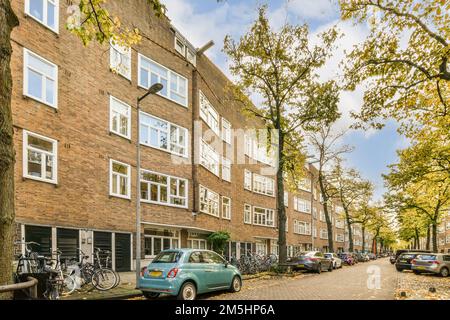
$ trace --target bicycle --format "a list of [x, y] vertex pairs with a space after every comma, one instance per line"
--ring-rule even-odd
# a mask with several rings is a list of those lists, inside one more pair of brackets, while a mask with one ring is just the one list
[[76, 288], [76, 282], [74, 276], [70, 275], [64, 273], [60, 258], [62, 253], [58, 248], [57, 250], [52, 253], [57, 257], [55, 259], [56, 263], [55, 268], [52, 268], [53, 263], [53, 259], [46, 259], [46, 265], [44, 270], [49, 273], [49, 278], [47, 279], [46, 290], [43, 296], [50, 300], [58, 300], [62, 296], [68, 295], [74, 292]]
[[[110, 267], [112, 265], [111, 258], [111, 251], [107, 250], [103, 250], [99, 248], [95, 247], [94, 250], [95, 257], [94, 262], [94, 268], [105, 270], [108, 270], [113, 272], [116, 278], [116, 282], [112, 288], [110, 289], [117, 287], [120, 283], [120, 274]], [[102, 260], [100, 256], [101, 252], [102, 253], [107, 256], [104, 259], [105, 263], [103, 268], [101, 262]]]

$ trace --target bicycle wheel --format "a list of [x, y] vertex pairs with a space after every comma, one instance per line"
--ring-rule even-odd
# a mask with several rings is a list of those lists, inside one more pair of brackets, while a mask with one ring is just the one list
[[117, 287], [120, 283], [121, 281], [120, 274], [114, 270], [113, 271], [115, 274], [117, 278], [116, 282], [113, 288]]
[[76, 287], [76, 283], [75, 278], [69, 275], [65, 275], [62, 277], [64, 277], [61, 290], [61, 295], [69, 295], [73, 293], [75, 291]]
[[117, 277], [114, 271], [110, 269], [103, 268], [96, 271], [95, 272], [92, 277], [92, 283], [95, 288], [101, 291], [106, 291], [111, 289], [115, 286], [117, 281]]

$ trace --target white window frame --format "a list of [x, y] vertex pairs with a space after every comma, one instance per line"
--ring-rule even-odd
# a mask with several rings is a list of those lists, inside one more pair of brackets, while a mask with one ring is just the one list
[[289, 196], [287, 191], [284, 191], [284, 206], [287, 207], [288, 207], [289, 203]]
[[[112, 159], [110, 159], [109, 178], [109, 192], [110, 196], [112, 196], [127, 199], [131, 199], [131, 166], [128, 164]], [[125, 195], [113, 193], [113, 179], [115, 179], [114, 175], [118, 176], [118, 177], [122, 176], [127, 178], [127, 194]], [[127, 173], [126, 175], [119, 173], [114, 173], [113, 170], [113, 163], [116, 163], [127, 167]]]
[[231, 182], [231, 160], [228, 159], [224, 157], [222, 157], [222, 163], [221, 167], [222, 173], [222, 179], [226, 181]]
[[230, 144], [232, 139], [231, 136], [231, 123], [223, 117], [222, 116], [221, 122], [222, 120], [222, 140], [227, 143]]
[[275, 180], [262, 175], [256, 174], [258, 173], [253, 173], [252, 182], [253, 188], [253, 192], [273, 197], [275, 197]]
[[[23, 77], [24, 81], [23, 84], [23, 94], [28, 97], [39, 102], [51, 107], [57, 109], [58, 105], [58, 66], [50, 61], [35, 53], [25, 48], [23, 50], [23, 63], [24, 61], [23, 70]], [[28, 68], [40, 74], [42, 78], [52, 80], [54, 83], [54, 93], [53, 104], [48, 103], [45, 99], [46, 97], [46, 81], [43, 81], [42, 86], [42, 94], [43, 98], [40, 98], [28, 93]], [[37, 59], [50, 66], [55, 68], [55, 77], [53, 77], [46, 75], [32, 67], [29, 66], [29, 55], [33, 56]]]
[[[55, 184], [57, 184], [58, 179], [57, 175], [58, 171], [58, 161], [57, 140], [26, 130], [23, 130], [23, 177], [39, 181]], [[46, 178], [33, 176], [28, 174], [28, 151], [29, 149], [42, 154], [46, 155], [50, 155], [53, 157], [52, 172], [53, 179], [48, 179]], [[31, 147], [28, 146], [28, 137], [30, 135], [35, 137], [52, 143], [53, 147], [53, 152], [49, 152]], [[41, 171], [43, 175], [46, 172], [45, 167], [46, 161], [43, 160], [41, 155]]]
[[248, 204], [244, 204], [244, 224], [252, 224], [252, 206]]
[[[110, 96], [110, 132], [125, 138], [131, 140], [131, 106], [115, 97], [111, 95]], [[120, 130], [116, 131], [113, 130], [113, 113], [117, 113], [127, 118], [128, 119], [127, 124], [127, 129], [128, 127], [127, 134], [125, 135], [121, 133], [120, 134]], [[126, 114], [121, 113], [120, 111], [114, 110], [114, 103], [120, 104], [122, 106], [126, 108], [127, 108], [127, 110]], [[118, 127], [120, 124], [119, 122]]]
[[244, 189], [251, 191], [252, 191], [252, 172], [246, 169], [244, 169]]
[[[253, 225], [263, 226], [268, 227], [275, 227], [275, 219], [274, 210], [272, 209], [265, 208], [261, 207], [253, 206]], [[255, 211], [259, 209], [264, 211], [264, 213]], [[261, 220], [257, 222], [256, 221], [256, 220]], [[257, 218], [260, 216], [262, 218]], [[264, 222], [261, 221], [265, 220], [264, 221]], [[268, 222], [272, 221], [271, 222], [271, 223]]]
[[294, 196], [294, 210], [300, 212], [304, 213], [311, 214], [311, 202], [309, 202], [309, 201], [296, 196]]
[[[144, 169], [141, 169], [140, 183], [147, 183], [148, 187], [149, 199], [142, 199], [142, 189], [141, 187], [140, 201], [146, 203], [156, 204], [161, 205], [172, 207], [184, 208], [188, 208], [188, 202], [189, 196], [188, 198], [189, 189], [188, 180], [184, 178], [173, 176], [158, 172]], [[167, 198], [167, 202], [160, 201], [160, 188], [158, 188], [158, 200], [151, 200], [151, 185], [158, 185], [163, 186], [162, 183], [155, 182], [143, 179], [143, 173], [153, 174], [166, 177], [166, 183], [165, 185]], [[171, 198], [183, 198], [185, 205], [180, 205], [171, 203]], [[171, 184], [172, 180], [176, 180], [177, 186], [177, 194], [171, 194]], [[183, 181], [185, 185], [185, 193], [184, 197], [178, 194], [180, 189], [179, 182]]]
[[[122, 76], [131, 81], [131, 63], [132, 65], [131, 49], [130, 47], [122, 46], [113, 42], [112, 38], [110, 41], [110, 69]], [[126, 58], [124, 62], [124, 57]]]
[[[149, 62], [155, 64], [161, 68], [166, 69], [167, 73], [167, 79], [165, 78], [163, 79], [167, 81], [167, 89], [166, 87], [167, 96], [163, 95], [161, 91], [157, 93], [160, 96], [172, 101], [177, 104], [187, 108], [188, 106], [188, 91], [189, 83], [187, 78], [176, 72], [166, 67], [155, 61], [140, 53], [138, 53], [138, 87], [148, 90], [151, 84], [147, 84], [147, 87], [140, 83], [141, 75], [141, 70], [142, 66], [141, 63], [141, 59], [145, 59]], [[186, 83], [184, 95], [185, 99], [185, 104], [181, 103], [171, 97], [171, 93], [172, 89], [171, 90], [172, 77], [176, 77], [177, 81], [177, 87], [178, 85], [178, 78], [184, 79]], [[151, 75], [152, 71], [148, 69], [144, 69], [149, 73], [149, 83], [151, 83]], [[152, 72], [158, 76], [158, 82], [160, 82], [160, 76], [154, 72]], [[177, 92], [178, 95], [182, 95], [181, 94]]]
[[[216, 217], [220, 217], [220, 195], [217, 193], [208, 188], [201, 185], [199, 187], [199, 194], [200, 212]], [[205, 190], [206, 192], [206, 199], [202, 200], [202, 195]], [[209, 209], [205, 210], [202, 210], [202, 205], [204, 205]], [[212, 209], [215, 209], [213, 208], [217, 208], [217, 214], [214, 213]], [[213, 196], [218, 199], [216, 201], [211, 198], [211, 196]]]
[[345, 235], [343, 234], [336, 234], [336, 242], [344, 242], [345, 240]]
[[[231, 199], [228, 197], [222, 196], [222, 218], [224, 219], [231, 220]], [[228, 202], [228, 204], [227, 204], [224, 202], [225, 198]]]
[[200, 164], [209, 171], [215, 175], [219, 177], [220, 156], [219, 153], [214, 150], [214, 148], [207, 143], [202, 139], [201, 138], [200, 145]]
[[[48, 29], [56, 33], [57, 34], [59, 34], [59, 0], [43, 0], [43, 21], [40, 20], [36, 17], [31, 14], [30, 9], [30, 1], [34, 1], [32, 0], [25, 0], [25, 14], [30, 17], [44, 26]], [[54, 28], [49, 26], [48, 23], [48, 2], [53, 2], [55, 7], [55, 11], [54, 15], [55, 19], [55, 26]]]
[[[322, 228], [321, 230], [320, 228], [320, 238], [323, 239], [328, 239], [328, 232], [327, 230]], [[326, 233], [326, 237], [325, 235]]]
[[[189, 134], [188, 129], [160, 118], [144, 112], [140, 110], [140, 126], [146, 126], [148, 131], [149, 136], [148, 137], [149, 143], [142, 142], [140, 136], [138, 137], [140, 144], [156, 149], [167, 152], [174, 155], [186, 158], [188, 158]], [[150, 144], [151, 128], [152, 128], [158, 131], [158, 143], [159, 141], [159, 132], [163, 131], [166, 133], [168, 141], [167, 142], [167, 149], [158, 146], [154, 146]], [[171, 128], [174, 127], [178, 130], [183, 130], [185, 133], [185, 145], [180, 145], [177, 140], [176, 142], [171, 141]], [[159, 121], [167, 123], [167, 130], [163, 130], [159, 128], [153, 127], [151, 125], [142, 122], [145, 117], [149, 117]], [[183, 147], [185, 151], [183, 154], [171, 150], [172, 144], [179, 147]], [[143, 130], [140, 130], [140, 134], [142, 134]]]
[[220, 118], [219, 114], [216, 109], [215, 109], [207, 98], [205, 94], [200, 90], [199, 91], [199, 106], [200, 110], [199, 111], [200, 117], [208, 126], [218, 137], [221, 137], [220, 128]]
[[306, 177], [303, 177], [298, 184], [299, 189], [300, 189], [307, 192], [311, 192], [311, 179]]

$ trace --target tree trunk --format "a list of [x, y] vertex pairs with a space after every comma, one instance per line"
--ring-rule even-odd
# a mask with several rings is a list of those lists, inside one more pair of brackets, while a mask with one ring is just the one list
[[[12, 284], [13, 241], [15, 226], [14, 195], [14, 171], [15, 155], [13, 141], [13, 128], [11, 108], [12, 80], [10, 65], [12, 50], [10, 40], [10, 36], [13, 28], [19, 24], [18, 19], [12, 10], [10, 0], [0, 0], [0, 77], [1, 81], [0, 86], [0, 285]], [[12, 297], [11, 293], [0, 293], [0, 299], [9, 299]]]
[[430, 227], [428, 224], [427, 228], [426, 243], [426, 250], [430, 250]]
[[327, 226], [328, 238], [328, 251], [330, 252], [334, 252], [333, 232], [332, 227], [331, 219], [328, 210], [328, 197], [325, 190], [324, 179], [322, 171], [322, 167], [319, 171], [319, 184], [321, 191], [322, 196], [324, 201], [323, 206], [326, 222]]
[[347, 226], [348, 230], [349, 252], [353, 252], [354, 251], [353, 236], [351, 225], [352, 225], [350, 221], [350, 217], [348, 211], [348, 209], [344, 209], [345, 214], [346, 218]]
[[437, 237], [437, 228], [436, 221], [433, 221], [432, 226], [432, 251], [434, 252], [438, 252]]
[[279, 161], [277, 172], [277, 201], [278, 223], [279, 237], [278, 241], [279, 249], [279, 259], [280, 263], [285, 263], [287, 259], [286, 233], [286, 215], [284, 203], [284, 177], [283, 173], [284, 165], [283, 151], [284, 147], [284, 136], [279, 130], [278, 143], [278, 163]]
[[420, 240], [418, 228], [415, 228], [415, 232], [416, 244], [416, 249], [420, 249]]
[[362, 250], [364, 253], [365, 249], [365, 227], [366, 226], [362, 225]]

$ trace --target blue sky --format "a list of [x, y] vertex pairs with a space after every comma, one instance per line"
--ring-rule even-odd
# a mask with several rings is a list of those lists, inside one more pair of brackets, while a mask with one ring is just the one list
[[[336, 0], [274, 0], [270, 1], [254, 0], [225, 0], [221, 2], [214, 0], [163, 0], [168, 9], [167, 14], [176, 28], [196, 47], [200, 47], [210, 40], [214, 40], [215, 45], [206, 52], [207, 56], [222, 69], [224, 73], [230, 76], [226, 57], [222, 52], [224, 35], [230, 35], [236, 39], [245, 32], [256, 18], [258, 6], [267, 3], [270, 22], [274, 28], [280, 27], [287, 19], [290, 23], [309, 24], [312, 40], [317, 33], [336, 25], [344, 35], [338, 42], [339, 47], [333, 56], [319, 72], [321, 79], [326, 80], [339, 77], [342, 73], [339, 67], [339, 62], [345, 57], [344, 50], [350, 50], [352, 46], [364, 40], [368, 31], [365, 25], [354, 26], [351, 22], [343, 22], [339, 20], [339, 10]], [[397, 162], [396, 150], [407, 145], [407, 141], [396, 132], [396, 123], [390, 121], [383, 130], [351, 131], [345, 135], [343, 142], [354, 146], [354, 151], [346, 156], [347, 165], [357, 168], [365, 178], [370, 179], [375, 185], [375, 199], [381, 199], [384, 189], [381, 174], [387, 172], [387, 165]], [[347, 128], [353, 121], [349, 115], [349, 111], [357, 111], [360, 107], [363, 94], [363, 88], [358, 88], [353, 92], [343, 92], [341, 96], [340, 109], [343, 115], [336, 127], [342, 129]]]

